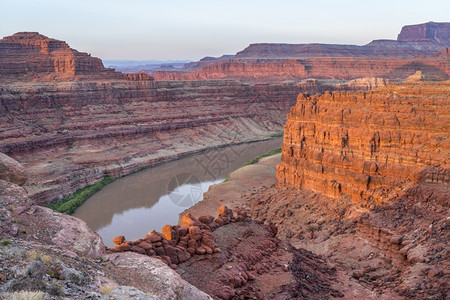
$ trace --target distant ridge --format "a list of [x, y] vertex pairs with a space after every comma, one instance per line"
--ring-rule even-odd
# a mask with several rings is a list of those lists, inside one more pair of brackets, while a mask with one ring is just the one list
[[449, 35], [450, 37], [450, 23], [443, 23], [430, 22], [422, 24], [404, 26], [398, 36], [398, 40], [375, 40], [364, 46], [352, 45], [326, 44], [315, 43], [309, 44], [258, 43], [249, 45], [249, 46], [235, 55], [234, 59], [296, 59], [318, 57], [348, 57], [409, 58], [420, 56], [428, 56], [433, 55], [445, 48], [450, 46]]

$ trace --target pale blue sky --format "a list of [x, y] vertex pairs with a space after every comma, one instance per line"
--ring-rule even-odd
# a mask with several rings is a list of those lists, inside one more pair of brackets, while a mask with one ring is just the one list
[[309, 1], [267, 0], [227, 0], [221, 1], [207, 0], [122, 0], [0, 0], [0, 37], [7, 36], [19, 31], [37, 31], [45, 35], [68, 42], [71, 47], [104, 59], [191, 59], [196, 60], [205, 56], [218, 56], [224, 54], [234, 54], [252, 43], [262, 42], [309, 43], [313, 42], [351, 44], [365, 44], [374, 39], [395, 39], [403, 25], [423, 23], [430, 21], [448, 22], [450, 14], [450, 0], [409, 0], [405, 1], [385, 0], [370, 1], [358, 0], [315, 0]]

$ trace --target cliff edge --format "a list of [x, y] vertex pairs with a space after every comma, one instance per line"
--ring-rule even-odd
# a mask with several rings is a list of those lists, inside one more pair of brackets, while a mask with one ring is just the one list
[[383, 202], [396, 197], [413, 184], [420, 182], [438, 183], [447, 186], [450, 181], [448, 160], [450, 148], [449, 136], [450, 128], [450, 89], [449, 82], [436, 82], [414, 81], [389, 85], [371, 92], [336, 92], [313, 96], [299, 95], [297, 102], [288, 115], [282, 147], [282, 162], [277, 168], [277, 184], [281, 186], [310, 189], [332, 198], [348, 195], [355, 201], [368, 201]]

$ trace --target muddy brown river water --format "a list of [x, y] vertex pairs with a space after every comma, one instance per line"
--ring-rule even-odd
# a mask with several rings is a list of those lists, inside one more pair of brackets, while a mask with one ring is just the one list
[[259, 155], [280, 147], [282, 142], [282, 138], [276, 138], [270, 140], [231, 146], [212, 150], [158, 165], [116, 180], [88, 199], [73, 215], [85, 221], [90, 227], [101, 235], [105, 244], [110, 247], [114, 246], [112, 239], [119, 235], [124, 235], [127, 240], [135, 240], [143, 237], [150, 231], [154, 229], [160, 231], [165, 224], [178, 224], [179, 214], [187, 208], [202, 200], [203, 194], [211, 185], [221, 182], [233, 171], [237, 169], [244, 163]]

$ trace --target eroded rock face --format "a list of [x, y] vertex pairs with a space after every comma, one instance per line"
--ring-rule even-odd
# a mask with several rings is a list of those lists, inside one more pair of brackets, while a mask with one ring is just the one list
[[311, 96], [299, 95], [296, 106], [292, 108], [286, 124], [282, 148], [282, 162], [277, 168], [277, 184], [281, 187], [291, 186], [300, 189], [310, 189], [332, 198], [348, 195], [355, 201], [370, 200], [382, 202], [398, 196], [406, 188], [417, 182], [430, 181], [448, 184], [450, 180], [448, 176], [448, 156], [450, 145], [448, 140], [450, 104], [448, 96], [450, 89], [449, 81], [438, 83], [414, 83], [391, 84], [384, 88], [371, 92], [350, 93], [346, 92], [326, 93], [322, 95]]

